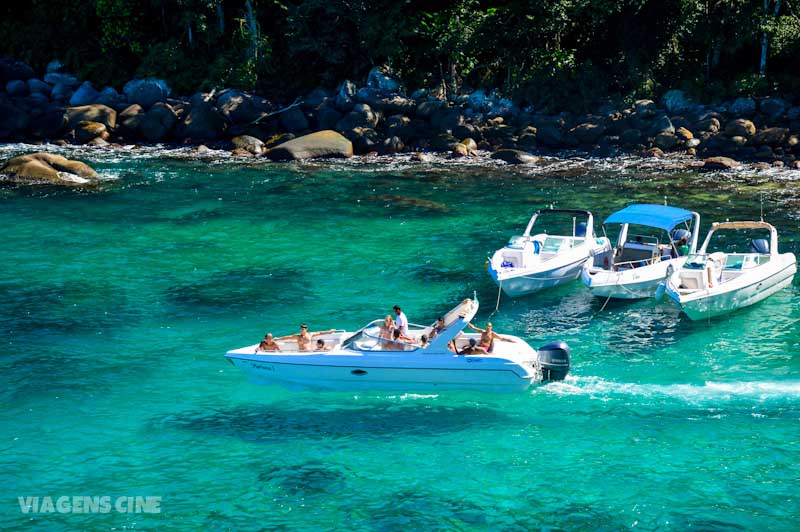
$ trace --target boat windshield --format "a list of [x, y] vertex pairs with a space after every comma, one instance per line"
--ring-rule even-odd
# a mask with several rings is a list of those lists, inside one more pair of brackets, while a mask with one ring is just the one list
[[343, 349], [362, 351], [412, 351], [418, 349], [418, 346], [385, 338], [380, 338], [380, 327], [384, 320], [375, 320], [357, 332], [345, 341], [342, 345]]
[[703, 254], [689, 254], [685, 263], [684, 267], [688, 269], [704, 269], [707, 261], [707, 255]]

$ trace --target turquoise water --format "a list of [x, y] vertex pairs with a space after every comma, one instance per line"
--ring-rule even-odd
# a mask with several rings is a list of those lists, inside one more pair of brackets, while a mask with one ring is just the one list
[[[591, 209], [599, 219], [633, 201], [664, 202], [700, 211], [704, 233], [712, 220], [758, 218], [762, 194], [766, 219], [779, 227], [782, 249], [800, 254], [800, 182], [796, 173], [741, 173], [723, 177], [652, 166], [642, 160], [550, 161], [533, 169], [447, 163], [417, 165], [398, 159], [295, 165], [190, 159], [178, 152], [76, 153], [112, 180], [93, 190], [0, 188], [3, 266], [0, 270], [0, 398], [0, 530], [353, 530], [357, 531], [674, 530], [796, 530], [800, 521], [800, 301], [798, 283], [750, 309], [707, 322], [689, 322], [666, 302], [608, 303], [590, 298], [579, 282], [519, 300], [504, 299], [491, 319], [498, 331], [522, 336], [534, 345], [565, 339], [573, 349], [573, 370], [569, 380], [513, 395], [449, 394], [315, 393], [252, 385], [222, 358], [225, 350], [257, 342], [266, 331], [289, 335], [304, 321], [313, 329], [358, 327], [402, 304], [412, 322], [426, 323], [475, 291], [483, 305], [476, 322], [483, 324], [493, 311], [497, 291], [483, 268], [487, 255], [524, 227], [532, 211], [550, 204]], [[160, 496], [160, 513], [22, 513], [17, 497]], [[25, 151], [10, 146], [2, 155]]]

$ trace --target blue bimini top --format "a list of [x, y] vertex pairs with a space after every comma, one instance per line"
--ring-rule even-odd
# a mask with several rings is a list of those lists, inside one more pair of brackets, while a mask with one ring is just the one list
[[634, 204], [614, 213], [606, 219], [604, 223], [634, 224], [657, 228], [669, 231], [682, 222], [692, 219], [693, 213], [690, 211], [674, 207], [654, 204]]

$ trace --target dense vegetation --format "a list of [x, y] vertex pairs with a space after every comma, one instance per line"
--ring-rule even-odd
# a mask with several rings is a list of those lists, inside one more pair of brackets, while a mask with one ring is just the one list
[[345, 78], [363, 80], [371, 66], [387, 63], [410, 89], [425, 87], [450, 92], [477, 87], [496, 88], [519, 101], [559, 107], [588, 107], [605, 101], [657, 96], [665, 88], [683, 88], [702, 100], [779, 92], [796, 97], [800, 92], [800, 24], [798, 0], [568, 0], [520, 1], [318, 0], [78, 0], [66, 2], [32, 0], [0, 6], [0, 53], [22, 59], [41, 71], [55, 57], [81, 78], [119, 87], [131, 77], [151, 75], [166, 78], [177, 92], [189, 93], [199, 88], [235, 86], [285, 99], [320, 85], [332, 87]]

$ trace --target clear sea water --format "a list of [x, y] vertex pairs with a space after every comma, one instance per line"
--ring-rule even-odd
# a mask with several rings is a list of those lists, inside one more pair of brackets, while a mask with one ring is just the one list
[[[70, 152], [112, 179], [94, 189], [0, 188], [1, 257], [0, 280], [0, 530], [346, 530], [350, 531], [757, 530], [788, 531], [800, 529], [800, 294], [798, 283], [755, 306], [720, 319], [691, 323], [665, 301], [605, 302], [591, 299], [579, 282], [519, 300], [503, 298], [492, 316], [497, 291], [483, 268], [489, 254], [524, 227], [533, 210], [550, 205], [591, 209], [600, 220], [631, 202], [667, 202], [701, 212], [704, 235], [711, 220], [758, 218], [763, 196], [765, 218], [780, 228], [782, 249], [800, 254], [800, 177], [796, 171], [701, 174], [677, 164], [636, 160], [551, 160], [527, 170], [487, 164], [413, 163], [403, 158], [327, 163], [273, 164], [224, 158], [196, 159], [182, 151]], [[491, 319], [498, 331], [522, 336], [534, 345], [561, 338], [573, 348], [573, 371], [566, 381], [507, 396], [460, 392], [437, 394], [313, 393], [252, 384], [222, 358], [225, 350], [257, 342], [265, 333], [290, 334], [304, 321], [313, 328], [358, 327], [402, 304], [412, 322], [427, 323], [475, 291], [482, 303], [478, 324]], [[160, 497], [160, 513], [23, 513], [17, 497]], [[0, 147], [0, 158], [34, 150], [30, 146]]]

